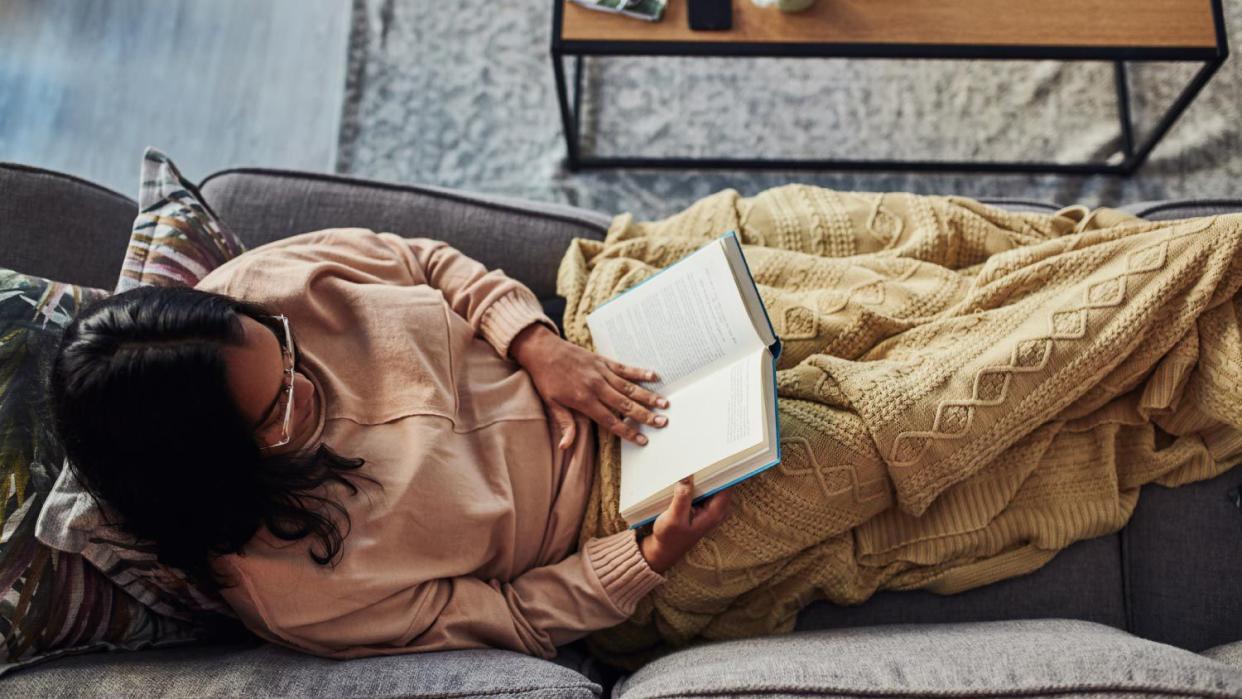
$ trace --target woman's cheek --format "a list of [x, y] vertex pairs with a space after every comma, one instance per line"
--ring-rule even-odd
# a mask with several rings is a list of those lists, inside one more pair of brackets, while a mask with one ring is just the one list
[[311, 412], [312, 404], [314, 397], [314, 384], [303, 378], [299, 377], [301, 385], [295, 387], [295, 404], [294, 409], [297, 413], [296, 419], [300, 422], [306, 422]]

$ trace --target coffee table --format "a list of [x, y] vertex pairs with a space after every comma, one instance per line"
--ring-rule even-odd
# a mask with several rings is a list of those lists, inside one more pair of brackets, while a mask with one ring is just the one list
[[[551, 54], [570, 169], [601, 167], [666, 168], [815, 169], [1023, 172], [1131, 175], [1142, 163], [1225, 60], [1228, 52], [1221, 0], [820, 0], [807, 12], [786, 15], [773, 8], [758, 8], [749, 0], [733, 0], [733, 28], [728, 31], [690, 31], [687, 20], [687, 0], [669, 0], [664, 19], [653, 24], [586, 9], [564, 0], [554, 0]], [[1124, 159], [1081, 163], [920, 160], [766, 159], [761, 158], [609, 157], [581, 153], [580, 140], [583, 56], [630, 56], [779, 57], [816, 58], [1105, 61], [1113, 63]], [[1142, 144], [1135, 142], [1126, 63], [1148, 61], [1203, 63]], [[574, 58], [574, 90], [570, 97], [565, 62]]]

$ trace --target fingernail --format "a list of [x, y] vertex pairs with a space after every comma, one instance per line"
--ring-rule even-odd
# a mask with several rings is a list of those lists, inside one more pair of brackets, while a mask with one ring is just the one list
[[663, 408], [667, 408], [668, 406], [668, 402], [665, 398], [660, 398], [658, 401], [658, 405]]
[[667, 418], [663, 416], [656, 416], [654, 419], [655, 424], [659, 426], [664, 426], [667, 422]]
[[645, 445], [649, 442], [648, 441], [646, 437], [641, 434], [637, 436], [637, 442], [641, 445]]
[[653, 372], [649, 371], [648, 373], [647, 371], [647, 378], [653, 380], [657, 377], [656, 376], [655, 372]]

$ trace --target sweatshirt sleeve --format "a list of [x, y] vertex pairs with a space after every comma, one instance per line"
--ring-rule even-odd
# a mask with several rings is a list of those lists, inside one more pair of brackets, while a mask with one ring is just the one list
[[485, 647], [508, 649], [544, 658], [556, 657], [556, 647], [621, 622], [632, 614], [638, 601], [666, 578], [651, 569], [641, 555], [633, 529], [587, 541], [582, 550], [553, 565], [535, 568], [508, 582], [465, 576], [432, 580], [402, 590], [370, 589], [338, 589], [331, 583], [303, 587], [304, 593], [295, 597], [255, 586], [258, 580], [274, 580], [270, 575], [248, 575], [246, 563], [225, 566], [238, 584], [224, 589], [225, 597], [252, 630], [270, 640], [319, 655], [341, 658], [388, 654]]
[[453, 311], [467, 320], [476, 331], [493, 346], [500, 356], [507, 357], [510, 343], [519, 332], [532, 323], [541, 323], [559, 335], [558, 327], [544, 313], [538, 299], [530, 289], [520, 282], [509, 277], [500, 269], [491, 270], [442, 241], [425, 238], [402, 238], [390, 233], [379, 233], [378, 237], [403, 257], [416, 283], [424, 283], [441, 291]]
[[259, 294], [298, 298], [308, 293], [308, 277], [328, 275], [356, 284], [426, 285], [439, 291], [453, 312], [460, 316], [503, 357], [507, 357], [512, 338], [532, 323], [541, 323], [559, 335], [557, 325], [545, 315], [537, 296], [527, 287], [498, 269], [492, 270], [443, 242], [426, 238], [406, 238], [390, 233], [379, 233], [363, 228], [338, 228], [302, 234], [267, 243], [222, 265], [199, 282], [198, 288], [246, 298]]

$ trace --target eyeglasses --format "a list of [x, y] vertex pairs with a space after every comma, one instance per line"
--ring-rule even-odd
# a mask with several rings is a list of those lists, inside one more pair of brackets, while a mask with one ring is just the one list
[[285, 404], [281, 440], [260, 448], [262, 449], [270, 449], [286, 445], [291, 441], [290, 424], [292, 413], [294, 382], [294, 373], [296, 356], [291, 333], [287, 316], [282, 314], [273, 316], [281, 321], [283, 327], [284, 339], [282, 346], [282, 358], [284, 365], [284, 384], [282, 388]]

